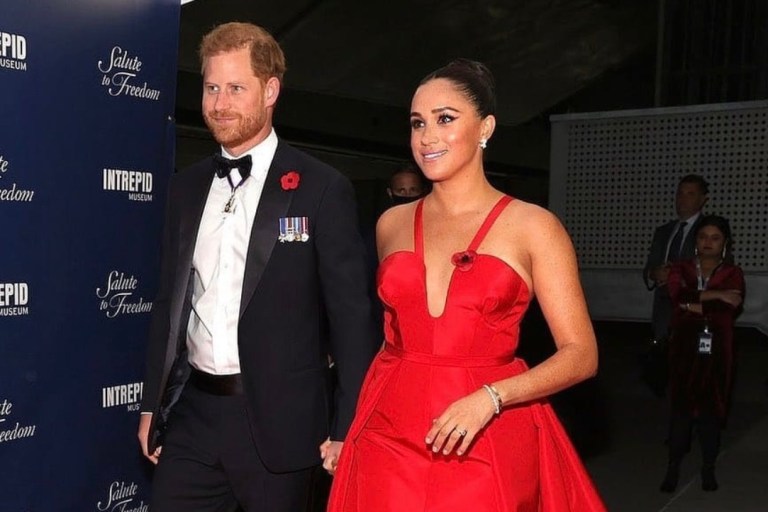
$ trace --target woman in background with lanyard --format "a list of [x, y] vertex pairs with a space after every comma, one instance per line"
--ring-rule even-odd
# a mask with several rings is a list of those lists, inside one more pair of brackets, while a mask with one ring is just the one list
[[671, 414], [669, 437], [669, 460], [667, 473], [660, 487], [661, 492], [674, 492], [678, 482], [680, 462], [690, 446], [692, 427], [696, 425], [702, 453], [702, 488], [706, 491], [715, 491], [718, 487], [714, 471], [714, 465], [719, 451], [720, 435], [727, 413], [734, 361], [733, 335], [735, 319], [740, 311], [745, 289], [743, 271], [731, 262], [731, 232], [727, 219], [712, 214], [703, 218], [697, 227], [696, 238], [696, 255], [693, 259], [680, 261], [671, 268], [667, 285], [674, 307], [671, 325], [672, 332], [669, 357]]

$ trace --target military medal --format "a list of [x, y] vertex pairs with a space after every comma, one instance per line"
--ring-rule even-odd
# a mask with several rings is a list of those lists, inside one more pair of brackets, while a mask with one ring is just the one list
[[301, 217], [296, 219], [300, 220], [299, 221], [299, 230], [298, 234], [301, 242], [306, 242], [309, 240], [308, 217]]
[[279, 219], [279, 233], [278, 240], [283, 243], [286, 242], [307, 242], [309, 239], [308, 217], [283, 217]]

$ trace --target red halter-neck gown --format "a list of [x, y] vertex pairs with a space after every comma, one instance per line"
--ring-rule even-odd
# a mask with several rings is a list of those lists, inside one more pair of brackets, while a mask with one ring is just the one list
[[544, 400], [504, 408], [501, 414], [490, 421], [464, 456], [434, 454], [424, 440], [432, 422], [449, 404], [486, 384], [524, 372], [527, 368], [523, 360], [515, 358], [520, 322], [531, 298], [524, 280], [499, 257], [475, 253], [497, 217], [513, 198], [505, 196], [494, 206], [462, 258], [456, 258], [443, 313], [432, 318], [427, 305], [422, 227], [422, 202], [417, 205], [414, 222], [414, 251], [398, 251], [383, 259], [378, 272], [378, 292], [385, 306], [386, 343], [369, 370], [335, 476], [328, 511], [333, 512], [438, 512], [473, 511], [484, 512], [531, 511], [535, 512], [604, 511], [604, 507], [584, 467], [550, 406]]

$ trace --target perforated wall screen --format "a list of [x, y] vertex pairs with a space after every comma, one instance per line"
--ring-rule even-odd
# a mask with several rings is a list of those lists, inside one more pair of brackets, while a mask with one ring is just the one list
[[702, 175], [710, 184], [710, 198], [704, 212], [718, 214], [730, 219], [734, 241], [734, 257], [745, 271], [768, 271], [768, 102], [745, 103], [553, 117], [553, 160], [552, 187], [559, 189], [552, 196], [557, 204], [552, 204], [571, 234], [583, 269], [626, 269], [643, 267], [654, 228], [674, 218], [674, 192], [679, 179], [690, 172]]

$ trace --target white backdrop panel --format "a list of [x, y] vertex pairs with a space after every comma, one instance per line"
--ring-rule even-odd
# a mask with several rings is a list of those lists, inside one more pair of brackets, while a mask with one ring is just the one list
[[735, 242], [734, 257], [747, 274], [747, 298], [740, 323], [757, 327], [768, 333], [768, 162], [768, 101], [552, 116], [550, 207], [562, 220], [572, 236], [577, 252], [590, 310], [594, 318], [649, 320], [652, 296], [644, 287], [641, 276], [654, 228], [674, 218], [674, 192], [679, 178], [690, 173], [701, 174], [710, 184], [710, 199], [704, 211], [722, 215], [730, 220]]

